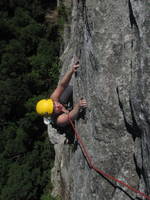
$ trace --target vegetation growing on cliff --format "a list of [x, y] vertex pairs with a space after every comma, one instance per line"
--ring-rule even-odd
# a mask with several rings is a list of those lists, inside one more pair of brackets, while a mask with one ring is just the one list
[[54, 151], [48, 140], [46, 128], [41, 119], [35, 112], [35, 104], [39, 98], [47, 97], [55, 86], [58, 80], [59, 68], [59, 60], [58, 62], [60, 44], [59, 27], [58, 23], [46, 23], [45, 18], [46, 9], [52, 10], [56, 8], [56, 0], [51, 1], [47, 0], [42, 1], [38, 0], [13, 0], [6, 2], [5, 0], [1, 0], [0, 5], [0, 15], [1, 19], [0, 24], [0, 93], [0, 111], [0, 161], [0, 199], [15, 200], [25, 199], [26, 200], [46, 200], [48, 191], [51, 189], [50, 178], [50, 168], [52, 167], [54, 158]]

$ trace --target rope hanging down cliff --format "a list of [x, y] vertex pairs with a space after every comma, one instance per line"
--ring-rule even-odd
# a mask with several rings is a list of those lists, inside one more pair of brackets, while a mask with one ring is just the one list
[[92, 169], [106, 178], [114, 181], [124, 186], [130, 190], [149, 200], [150, 200], [150, 196], [147, 196], [145, 193], [141, 192], [138, 190], [129, 185], [122, 181], [106, 173], [98, 168], [93, 164], [92, 159], [89, 154], [87, 150], [85, 145], [84, 144], [82, 140], [73, 123], [68, 113], [68, 119], [74, 131], [75, 136], [80, 146], [83, 153], [90, 168]]

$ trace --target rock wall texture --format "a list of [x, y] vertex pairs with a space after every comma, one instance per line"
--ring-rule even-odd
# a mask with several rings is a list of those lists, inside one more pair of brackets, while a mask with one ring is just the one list
[[[109, 174], [127, 183], [136, 189], [150, 196], [150, 69], [149, 62], [150, 52], [149, 45], [150, 31], [149, 27], [150, 23], [150, 1], [146, 0], [72, 0], [72, 2], [68, 1], [73, 14], [69, 17], [71, 22], [69, 31], [66, 35], [70, 36], [65, 41], [65, 48], [61, 58], [63, 65], [61, 76], [65, 73], [70, 65], [77, 56], [80, 60], [80, 68], [76, 77], [73, 78], [72, 83], [74, 87], [74, 100], [75, 102], [82, 97], [86, 98], [88, 104], [85, 119], [79, 119], [76, 123], [76, 127], [93, 160], [94, 165]], [[65, 135], [60, 135], [53, 129], [49, 125], [48, 130], [50, 139], [55, 145], [56, 157], [54, 167], [52, 171], [53, 191], [54, 196], [60, 195], [63, 200], [135, 200], [144, 198], [113, 181], [108, 180], [91, 169], [89, 167], [78, 144], [64, 144]], [[68, 0], [65, 0], [66, 5]]]

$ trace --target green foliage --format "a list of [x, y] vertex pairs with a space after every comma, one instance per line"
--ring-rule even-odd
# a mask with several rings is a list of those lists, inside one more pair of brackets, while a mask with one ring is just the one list
[[50, 180], [50, 170], [53, 165], [54, 157], [54, 150], [48, 140], [47, 132], [42, 120], [35, 112], [35, 107], [36, 103], [39, 99], [47, 97], [54, 88], [58, 80], [59, 70], [59, 56], [60, 40], [58, 31], [59, 27], [56, 25], [46, 24], [44, 21], [45, 8], [49, 4], [54, 8], [56, 4], [56, 1], [52, 0], [50, 4], [48, 0], [40, 1], [42, 0], [12, 0], [10, 1], [0, 0], [0, 59], [0, 103], [0, 132], [1, 130], [0, 139], [0, 199], [15, 200], [19, 200], [23, 199], [28, 200], [55, 200], [51, 196], [50, 192], [52, 188]]
[[29, 10], [28, 12], [26, 9], [19, 7], [18, 6], [15, 10], [15, 12], [12, 23], [17, 27], [15, 28], [22, 27], [26, 27], [27, 25], [32, 23], [36, 21], [30, 16]]

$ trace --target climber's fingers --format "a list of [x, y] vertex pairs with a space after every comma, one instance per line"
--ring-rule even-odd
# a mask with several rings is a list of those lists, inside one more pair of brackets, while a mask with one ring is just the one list
[[76, 72], [78, 69], [80, 65], [78, 60], [76, 63], [72, 65], [72, 68], [73, 72]]
[[79, 102], [80, 107], [87, 107], [87, 101], [85, 99], [81, 99]]

